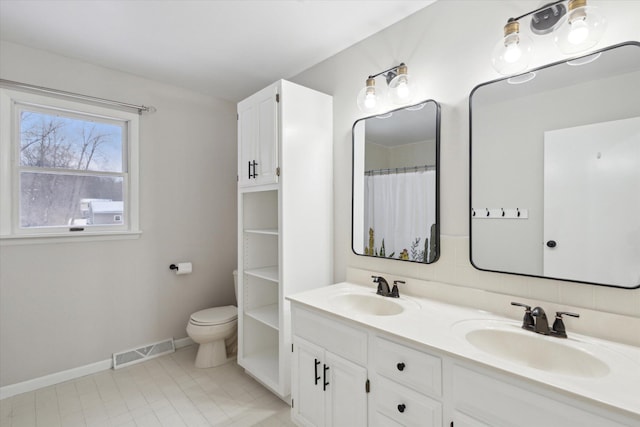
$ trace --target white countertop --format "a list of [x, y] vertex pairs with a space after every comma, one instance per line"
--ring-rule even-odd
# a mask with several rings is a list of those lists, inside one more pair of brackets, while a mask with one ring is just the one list
[[[286, 297], [290, 301], [384, 333], [391, 334], [419, 345], [466, 360], [482, 364], [529, 381], [550, 387], [558, 391], [583, 398], [640, 418], [640, 348], [576, 334], [567, 329], [567, 339], [539, 335], [526, 331], [543, 340], [551, 340], [586, 351], [605, 363], [611, 370], [605, 375], [592, 378], [553, 373], [527, 366], [483, 352], [467, 341], [464, 336], [468, 326], [475, 323], [470, 320], [477, 320], [480, 325], [485, 321], [494, 321], [519, 327], [518, 322], [488, 312], [453, 305], [418, 297], [403, 295], [395, 301], [406, 309], [401, 314], [386, 316], [367, 315], [347, 311], [331, 302], [331, 298], [337, 295], [351, 293], [376, 295], [375, 287], [344, 282]], [[549, 322], [553, 322], [554, 316], [548, 313]]]

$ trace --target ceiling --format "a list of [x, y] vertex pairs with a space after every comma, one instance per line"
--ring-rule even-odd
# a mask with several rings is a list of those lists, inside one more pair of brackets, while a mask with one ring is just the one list
[[143, 1], [101, 0], [0, 0], [0, 39], [36, 48], [193, 90], [235, 102], [281, 78], [290, 78], [430, 4], [436, 0], [196, 0], [149, 0]]

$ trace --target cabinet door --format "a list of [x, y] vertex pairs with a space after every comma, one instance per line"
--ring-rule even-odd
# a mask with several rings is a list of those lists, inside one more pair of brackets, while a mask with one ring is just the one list
[[324, 350], [320, 347], [294, 336], [294, 351], [292, 361], [292, 395], [293, 403], [292, 416], [299, 425], [319, 427], [324, 425], [325, 405], [324, 406], [325, 394], [323, 390], [323, 370], [324, 366], [323, 356]]
[[239, 146], [238, 167], [239, 183], [241, 187], [269, 184], [277, 182], [278, 150], [278, 124], [276, 94], [277, 96], [277, 86], [270, 86], [251, 96], [238, 104], [238, 142]]
[[367, 427], [367, 395], [366, 391], [367, 371], [364, 367], [357, 365], [329, 352], [325, 352], [325, 362], [328, 369], [327, 373], [328, 381], [326, 387], [328, 392], [326, 405], [327, 411], [326, 427]]
[[479, 421], [460, 412], [454, 410], [454, 420], [450, 427], [491, 427], [489, 425]]

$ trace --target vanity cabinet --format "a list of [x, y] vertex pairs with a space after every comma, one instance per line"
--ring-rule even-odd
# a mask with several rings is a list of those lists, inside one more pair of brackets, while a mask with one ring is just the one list
[[[332, 284], [331, 252], [332, 242], [332, 97], [286, 81], [279, 81], [238, 104], [238, 156], [239, 160], [238, 179], [238, 365], [284, 400], [288, 400], [290, 393], [290, 365], [291, 355], [290, 310], [286, 295]], [[249, 163], [255, 160], [256, 166], [250, 170], [255, 177], [249, 177]]]
[[368, 423], [367, 418], [367, 394], [369, 386], [366, 367], [367, 341], [367, 333], [335, 321], [304, 310], [294, 309], [293, 318], [292, 408], [292, 418], [298, 425], [307, 427], [334, 426], [366, 427]]
[[299, 426], [454, 427], [529, 427], [552, 426], [575, 427], [637, 427], [640, 421], [640, 417], [611, 410], [575, 395], [564, 393], [531, 380], [527, 380], [475, 362], [442, 352], [423, 344], [403, 339], [401, 334], [383, 333], [379, 329], [313, 309], [296, 301], [294, 296], [292, 308], [293, 357], [292, 420]]

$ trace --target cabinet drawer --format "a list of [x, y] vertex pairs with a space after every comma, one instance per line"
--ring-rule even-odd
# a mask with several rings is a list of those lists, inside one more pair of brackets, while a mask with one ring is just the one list
[[[638, 425], [637, 421], [623, 420], [618, 421], [605, 415], [601, 416], [591, 410], [597, 410], [597, 405], [590, 405], [586, 410], [576, 405], [577, 401], [567, 401], [543, 389], [532, 388], [525, 383], [507, 382], [489, 371], [483, 373], [472, 368], [459, 365], [456, 363], [453, 368], [452, 381], [452, 402], [454, 406], [456, 419], [462, 413], [468, 416], [462, 420], [469, 426], [517, 426], [522, 427], [557, 426], [575, 427], [580, 426], [598, 426], [617, 427]], [[455, 427], [459, 426], [456, 420]]]
[[442, 365], [441, 358], [414, 349], [388, 340], [380, 337], [375, 337], [373, 349], [374, 367], [376, 372], [393, 380], [413, 388], [418, 391], [437, 397], [442, 397]]
[[366, 365], [367, 359], [367, 333], [351, 327], [325, 317], [300, 308], [294, 307], [293, 309], [292, 326], [293, 334], [312, 342], [322, 347], [331, 352], [361, 365]]
[[[382, 377], [378, 376], [371, 392], [374, 397], [374, 408], [376, 412], [376, 423], [383, 425], [394, 425], [424, 427], [438, 427], [442, 426], [442, 408], [441, 403], [401, 385]], [[388, 422], [386, 416], [395, 423]]]

